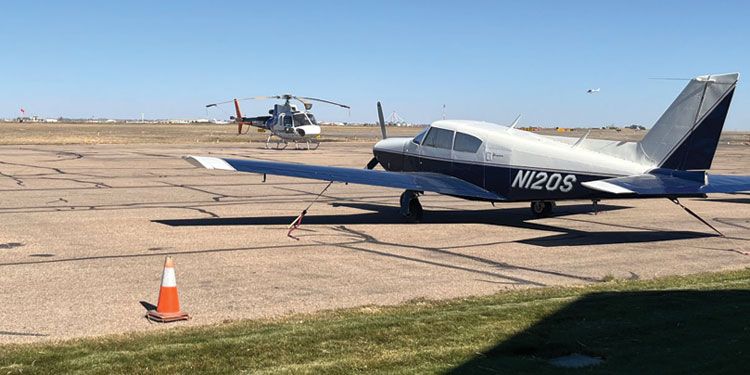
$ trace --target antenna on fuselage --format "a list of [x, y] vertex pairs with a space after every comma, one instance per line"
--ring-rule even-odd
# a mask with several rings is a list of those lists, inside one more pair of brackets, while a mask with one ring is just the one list
[[514, 129], [519, 122], [522, 116], [520, 113], [515, 120], [513, 122], [510, 127], [510, 129]]
[[589, 129], [586, 133], [575, 142], [571, 147], [571, 148], [575, 148], [581, 144], [589, 135], [591, 133], [591, 129]]

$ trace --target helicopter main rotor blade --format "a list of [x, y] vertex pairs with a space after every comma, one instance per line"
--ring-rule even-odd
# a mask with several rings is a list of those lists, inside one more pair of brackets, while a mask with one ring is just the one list
[[221, 102], [213, 103], [206, 105], [206, 108], [213, 107], [215, 107], [219, 105], [231, 103], [235, 101], [235, 100], [239, 101], [252, 100], [261, 100], [278, 99], [282, 99], [282, 96], [281, 96], [275, 95], [277, 96], [258, 96], [242, 98], [238, 99], [234, 99]]
[[338, 106], [345, 108], [350, 109], [350, 106], [343, 104], [338, 103], [331, 101], [322, 99], [307, 97], [300, 97], [294, 96], [294, 98], [298, 99], [302, 99], [321, 102]]
[[305, 109], [306, 110], [310, 110], [312, 107], [312, 103], [304, 101], [302, 98], [294, 96], [293, 98], [302, 103]]

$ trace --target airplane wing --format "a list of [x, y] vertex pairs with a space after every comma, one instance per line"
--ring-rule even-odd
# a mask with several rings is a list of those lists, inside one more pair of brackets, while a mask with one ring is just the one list
[[724, 175], [714, 175], [699, 171], [668, 171], [599, 180], [581, 183], [583, 186], [596, 190], [619, 195], [630, 194], [640, 196], [666, 196], [699, 195], [711, 193], [733, 193], [750, 192], [750, 176]]
[[447, 175], [423, 172], [394, 172], [364, 169], [309, 165], [302, 164], [244, 159], [228, 159], [212, 157], [188, 156], [184, 158], [193, 165], [209, 169], [247, 172], [295, 177], [320, 180], [379, 186], [409, 190], [434, 192], [447, 195], [496, 201], [501, 201], [505, 198], [466, 181]]

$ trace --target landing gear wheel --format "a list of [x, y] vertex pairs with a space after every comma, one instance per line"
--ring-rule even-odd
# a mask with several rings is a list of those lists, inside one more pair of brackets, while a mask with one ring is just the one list
[[549, 217], [555, 205], [555, 203], [551, 201], [532, 201], [530, 205], [531, 211], [533, 215], [537, 218]]
[[415, 223], [421, 221], [423, 217], [423, 209], [418, 199], [419, 192], [408, 190], [401, 194], [400, 201], [400, 211], [402, 215], [407, 221]]

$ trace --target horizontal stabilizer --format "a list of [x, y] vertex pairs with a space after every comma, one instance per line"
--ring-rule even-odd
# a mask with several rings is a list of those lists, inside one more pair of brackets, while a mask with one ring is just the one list
[[262, 161], [247, 159], [227, 159], [212, 157], [188, 156], [184, 158], [193, 165], [210, 169], [225, 170], [294, 177], [328, 181], [342, 182], [419, 191], [426, 191], [468, 198], [496, 201], [501, 201], [505, 198], [466, 181], [447, 175], [424, 172], [393, 172], [367, 169], [321, 166], [269, 161]]
[[712, 193], [731, 193], [750, 192], [750, 176], [722, 175], [711, 175], [701, 171], [692, 172], [672, 170], [657, 170], [648, 174], [620, 177], [581, 183], [585, 187], [595, 190], [613, 194], [622, 195], [632, 194], [638, 196], [663, 197], [684, 196], [694, 196]]

